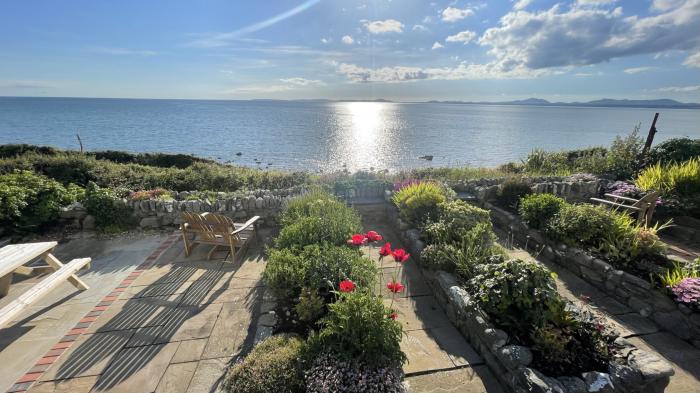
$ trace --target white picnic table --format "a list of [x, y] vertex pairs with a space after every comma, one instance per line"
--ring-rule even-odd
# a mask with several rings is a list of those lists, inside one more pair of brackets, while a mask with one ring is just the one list
[[41, 297], [65, 280], [68, 281], [81, 291], [90, 288], [74, 274], [83, 267], [89, 267], [92, 258], [77, 258], [64, 265], [52, 253], [58, 242], [52, 241], [50, 242], [43, 242], [8, 245], [0, 249], [0, 297], [7, 295], [15, 272], [21, 272], [26, 275], [33, 268], [23, 266], [37, 258], [41, 257], [54, 272], [43, 278], [28, 290], [0, 310], [0, 327], [10, 321], [27, 306]]

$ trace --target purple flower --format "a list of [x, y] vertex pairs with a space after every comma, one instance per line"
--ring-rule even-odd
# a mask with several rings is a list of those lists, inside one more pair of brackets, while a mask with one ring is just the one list
[[696, 304], [700, 303], [700, 278], [685, 278], [678, 284], [672, 287], [671, 289], [675, 296], [677, 301], [682, 303], [689, 304]]

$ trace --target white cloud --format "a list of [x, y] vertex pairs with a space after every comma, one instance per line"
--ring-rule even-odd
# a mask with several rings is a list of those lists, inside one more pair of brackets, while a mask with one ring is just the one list
[[336, 65], [336, 72], [344, 76], [352, 82], [361, 83], [371, 82], [386, 83], [408, 82], [422, 80], [463, 80], [520, 78], [518, 79], [532, 78], [553, 73], [552, 71], [543, 70], [513, 69], [505, 72], [493, 64], [467, 64], [463, 63], [456, 67], [446, 68], [427, 68], [404, 66], [385, 67], [372, 69], [359, 66], [354, 64], [341, 63]]
[[665, 12], [646, 17], [623, 17], [621, 7], [613, 9], [572, 7], [565, 9], [559, 4], [547, 10], [536, 12], [519, 11], [506, 14], [501, 18], [498, 26], [488, 29], [479, 40], [480, 44], [491, 47], [488, 53], [494, 57], [504, 71], [520, 67], [535, 69], [595, 64], [621, 57], [640, 54], [648, 54], [673, 50], [687, 50], [700, 47], [700, 36], [697, 32], [697, 27], [700, 23], [700, 0], [678, 1], [676, 7], [667, 8]]
[[700, 52], [688, 56], [682, 64], [688, 67], [700, 68]]
[[429, 30], [424, 26], [420, 24], [417, 24], [412, 27], [412, 31], [420, 32], [424, 32]]
[[122, 55], [149, 56], [153, 56], [158, 54], [157, 52], [150, 50], [138, 50], [122, 48], [104, 47], [93, 47], [92, 51], [97, 53], [113, 55]]
[[354, 39], [350, 35], [346, 35], [341, 38], [342, 43], [349, 45], [351, 45], [354, 43]]
[[445, 41], [448, 42], [463, 42], [465, 45], [472, 41], [476, 36], [476, 33], [472, 31], [467, 30], [458, 33], [454, 35], [448, 36]]
[[326, 44], [328, 44], [330, 41], [330, 39], [325, 38], [321, 38], [321, 43]]
[[325, 82], [318, 80], [312, 80], [299, 77], [293, 77], [291, 78], [283, 78], [279, 80], [282, 83], [272, 84], [265, 84], [241, 86], [224, 91], [223, 94], [232, 95], [241, 95], [258, 94], [283, 92], [298, 89], [302, 89], [312, 87], [326, 86]]
[[576, 77], [590, 77], [603, 75], [602, 72], [594, 72], [596, 73], [588, 72], [581, 72], [573, 74]]
[[299, 77], [293, 77], [291, 78], [284, 78], [279, 80], [282, 82], [290, 85], [297, 86], [325, 86], [325, 82], [318, 80], [312, 80]]
[[654, 67], [646, 66], [644, 67], [636, 67], [624, 69], [623, 72], [629, 74], [634, 74], [646, 72], [651, 71], [656, 69], [658, 67]]
[[532, 0], [519, 0], [514, 4], [513, 9], [516, 10], [522, 10], [532, 3]]
[[434, 50], [439, 49], [444, 47], [443, 45], [436, 41], [437, 42], [433, 42], [435, 43], [433, 44], [431, 49]]
[[404, 25], [400, 22], [394, 19], [389, 19], [381, 21], [363, 21], [364, 25], [368, 32], [375, 34], [392, 33], [390, 32], [398, 33], [402, 33]]
[[582, 6], [584, 7], [589, 6], [594, 7], [613, 4], [617, 2], [617, 0], [577, 0], [576, 3], [578, 6]]
[[432, 19], [433, 20], [431, 16], [425, 16], [422, 21], [422, 23], [427, 24], [432, 23]]
[[462, 9], [457, 8], [453, 7], [447, 7], [442, 11], [442, 15], [441, 20], [448, 22], [455, 22], [463, 19], [474, 14], [473, 10], [468, 8]]
[[682, 93], [689, 92], [700, 91], [700, 85], [696, 85], [694, 86], [675, 86], [665, 87], [657, 89], [658, 91], [665, 92], [671, 92]]

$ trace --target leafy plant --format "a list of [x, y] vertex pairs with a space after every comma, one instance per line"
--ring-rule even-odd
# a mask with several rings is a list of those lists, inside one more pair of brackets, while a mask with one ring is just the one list
[[325, 303], [321, 297], [318, 294], [316, 289], [304, 288], [301, 292], [298, 303], [295, 306], [295, 311], [301, 321], [312, 323], [318, 320], [323, 315], [325, 308]]
[[654, 163], [659, 163], [664, 164], [674, 162], [684, 162], [694, 158], [700, 157], [700, 139], [680, 138], [674, 138], [665, 141], [653, 147], [649, 153], [649, 162]]
[[675, 263], [673, 268], [666, 270], [663, 274], [659, 275], [659, 279], [664, 287], [669, 289], [678, 285], [684, 278], [700, 278], [700, 257], [693, 262], [687, 263]]
[[402, 383], [403, 373], [400, 367], [370, 367], [360, 362], [342, 359], [332, 354], [325, 353], [318, 356], [313, 362], [310, 369], [305, 373], [306, 393], [326, 393], [330, 392], [339, 393], [405, 393], [405, 389]]
[[589, 204], [584, 204], [576, 205], [566, 204], [549, 221], [545, 227], [545, 233], [550, 237], [570, 245], [581, 245], [587, 247], [598, 247], [600, 243], [614, 228], [614, 219], [611, 213], [603, 207]]
[[85, 191], [84, 202], [87, 212], [95, 218], [95, 223], [96, 227], [105, 232], [110, 233], [118, 232], [131, 228], [135, 223], [132, 210], [118, 199], [112, 190], [100, 187], [93, 183], [89, 183]]
[[426, 221], [436, 219], [438, 209], [437, 205], [446, 201], [446, 199], [443, 188], [437, 184], [432, 182], [422, 182], [417, 184], [412, 184], [401, 189], [395, 193], [392, 199], [393, 203], [399, 208], [401, 216], [404, 220], [416, 225], [420, 225]]
[[4, 227], [20, 232], [35, 230], [53, 221], [58, 218], [59, 208], [75, 201], [82, 191], [76, 185], [69, 185], [68, 190], [57, 182], [44, 176], [27, 171], [18, 171], [10, 174], [0, 175], [0, 224]]
[[545, 194], [536, 194], [524, 196], [521, 200], [519, 206], [519, 213], [529, 226], [536, 229], [541, 229], [565, 206], [566, 202], [562, 199], [551, 194], [543, 193]]
[[490, 223], [490, 216], [488, 211], [477, 207], [461, 200], [454, 200], [456, 201], [445, 202], [438, 205], [437, 220], [426, 224], [424, 230], [427, 240], [432, 243], [445, 242], [459, 242], [463, 235], [477, 225], [483, 223]]
[[693, 196], [700, 192], [700, 158], [697, 157], [681, 163], [675, 163], [665, 164], [657, 163], [644, 169], [636, 179], [635, 184], [644, 191], [658, 191], [665, 196], [675, 195], [684, 196]]
[[607, 155], [606, 155], [608, 167], [605, 174], [612, 176], [614, 179], [623, 180], [632, 179], [639, 166], [639, 158], [645, 141], [638, 135], [639, 131], [639, 126], [638, 124], [628, 136], [617, 136], [611, 146]]
[[352, 360], [365, 364], [369, 367], [400, 367], [406, 360], [406, 355], [401, 351], [400, 344], [403, 332], [401, 324], [390, 317], [393, 311], [385, 307], [380, 297], [374, 296], [369, 290], [356, 290], [352, 292], [340, 293], [337, 302], [328, 305], [329, 311], [328, 315], [321, 320], [322, 328], [318, 333], [310, 336], [309, 341], [313, 353], [331, 352], [336, 354], [343, 360]]
[[294, 393], [303, 391], [303, 373], [302, 366], [299, 361], [304, 349], [304, 341], [293, 335], [275, 335], [263, 341], [254, 347], [250, 354], [239, 363], [235, 364], [228, 372], [225, 378], [224, 387], [228, 393], [266, 393], [271, 392]]
[[663, 224], [656, 223], [653, 227], [648, 227], [640, 224], [628, 214], [613, 212], [610, 214], [613, 224], [610, 228], [604, 235], [599, 244], [596, 251], [603, 255], [614, 265], [621, 268], [627, 268], [633, 262], [642, 256], [658, 256], [663, 254], [666, 249], [666, 244], [662, 242], [657, 234], [657, 232], [669, 226], [669, 223]]
[[517, 210], [519, 202], [521, 198], [532, 193], [531, 186], [522, 180], [518, 179], [510, 179], [504, 182], [498, 192], [497, 201], [500, 206]]

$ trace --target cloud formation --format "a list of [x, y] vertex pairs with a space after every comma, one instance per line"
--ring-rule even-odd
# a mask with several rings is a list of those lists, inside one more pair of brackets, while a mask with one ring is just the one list
[[436, 43], [435, 41], [431, 48], [433, 50], [439, 49], [444, 47], [443, 45], [436, 41]]
[[687, 57], [683, 64], [684, 65], [688, 67], [700, 68], [700, 51]]
[[354, 43], [354, 39], [350, 35], [346, 35], [341, 38], [342, 43], [349, 45], [351, 45]]
[[404, 25], [400, 22], [394, 19], [388, 19], [381, 21], [363, 21], [364, 25], [368, 32], [372, 34], [397, 33], [402, 33]]
[[472, 41], [476, 36], [476, 33], [472, 31], [467, 30], [458, 33], [454, 35], [449, 36], [444, 40], [447, 42], [463, 42], [465, 45]]
[[656, 69], [656, 67], [647, 66], [645, 67], [636, 67], [624, 69], [623, 72], [629, 74], [634, 74], [646, 72], [651, 71]]
[[251, 85], [241, 86], [227, 90], [221, 93], [228, 95], [241, 95], [267, 93], [275, 93], [305, 88], [325, 86], [327, 84], [320, 80], [314, 80], [298, 77], [294, 77], [290, 78], [283, 78], [279, 80], [282, 83], [274, 84]]
[[691, 92], [700, 91], [700, 85], [697, 85], [693, 86], [673, 86], [661, 88], [658, 89], [658, 91], [665, 92], [684, 93]]
[[443, 10], [441, 15], [441, 19], [446, 22], [456, 22], [474, 14], [473, 10], [468, 8], [462, 9], [457, 8], [453, 7], [448, 7]]
[[336, 72], [345, 76], [350, 82], [361, 83], [374, 82], [387, 83], [406, 82], [422, 80], [468, 80], [491, 79], [525, 79], [553, 73], [553, 71], [516, 69], [504, 72], [493, 64], [470, 64], [462, 63], [456, 67], [430, 68], [403, 66], [385, 67], [373, 69], [346, 63], [338, 63], [336, 67]]

